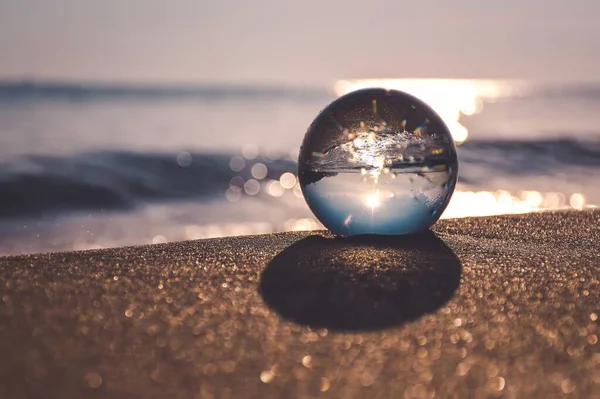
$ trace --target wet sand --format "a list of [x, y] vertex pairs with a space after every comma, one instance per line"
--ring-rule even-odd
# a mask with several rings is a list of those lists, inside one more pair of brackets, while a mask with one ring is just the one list
[[323, 232], [291, 233], [206, 240], [104, 250], [0, 258], [0, 398], [41, 397], [158, 397], [244, 398], [299, 397], [460, 397], [600, 397], [600, 211], [583, 211], [451, 220], [439, 222], [432, 233], [410, 238], [351, 240], [335, 239]]

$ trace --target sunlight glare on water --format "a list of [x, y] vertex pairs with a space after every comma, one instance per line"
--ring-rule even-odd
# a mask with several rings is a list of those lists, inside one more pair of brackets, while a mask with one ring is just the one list
[[366, 88], [382, 88], [402, 91], [417, 97], [434, 109], [448, 127], [456, 143], [460, 144], [467, 140], [469, 133], [466, 127], [460, 123], [461, 115], [473, 115], [481, 112], [485, 102], [492, 102], [502, 99], [521, 95], [528, 89], [523, 81], [471, 79], [353, 79], [351, 80], [340, 80], [335, 83], [334, 88], [336, 95], [341, 96], [354, 91]]

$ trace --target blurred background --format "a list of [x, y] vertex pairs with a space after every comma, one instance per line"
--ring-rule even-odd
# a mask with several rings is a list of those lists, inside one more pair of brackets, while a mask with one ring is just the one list
[[446, 122], [459, 146], [459, 184], [444, 218], [593, 207], [600, 202], [600, 30], [596, 28], [600, 5], [596, 0], [509, 0], [499, 3], [472, 0], [407, 2], [403, 1], [257, 1], [140, 0], [2, 0], [0, 8], [0, 255], [117, 246], [222, 236], [320, 228], [304, 202], [295, 177], [296, 156], [305, 131], [319, 111], [338, 96], [359, 88], [375, 86], [402, 89], [428, 102]]

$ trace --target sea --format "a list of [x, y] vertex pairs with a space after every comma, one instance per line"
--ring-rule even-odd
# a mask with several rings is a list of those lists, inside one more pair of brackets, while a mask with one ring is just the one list
[[236, 235], [246, 235], [322, 228], [305, 203], [296, 179], [296, 164], [299, 147], [307, 128], [319, 111], [340, 95], [365, 87], [384, 87], [406, 91], [426, 101], [445, 121], [458, 144], [459, 178], [455, 194], [442, 218], [472, 217], [564, 209], [586, 209], [600, 205], [600, 82], [542, 82], [505, 80], [437, 79], [353, 79], [312, 87], [249, 85], [160, 85], [19, 81], [0, 82], [0, 255], [92, 249]]

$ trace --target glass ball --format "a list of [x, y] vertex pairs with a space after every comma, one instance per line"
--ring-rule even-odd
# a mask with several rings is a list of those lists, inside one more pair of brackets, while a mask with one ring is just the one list
[[456, 184], [458, 163], [455, 145], [450, 133], [440, 116], [421, 100], [400, 91], [380, 89], [363, 89], [340, 97], [324, 109], [311, 124], [305, 136], [299, 153], [298, 178], [306, 202], [319, 221], [334, 234], [345, 236], [364, 234], [395, 235], [417, 233], [427, 229], [437, 221], [448, 204]]

